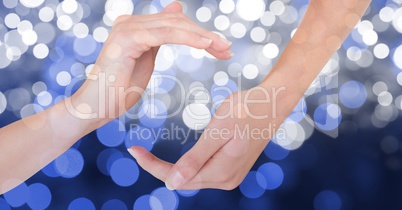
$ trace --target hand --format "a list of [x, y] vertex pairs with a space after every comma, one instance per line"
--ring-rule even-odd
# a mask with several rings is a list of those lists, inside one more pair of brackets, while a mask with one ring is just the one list
[[247, 174], [281, 123], [293, 108], [290, 107], [284, 110], [290, 110], [282, 113], [277, 110], [276, 99], [285, 88], [277, 88], [273, 87], [269, 89], [259, 86], [247, 91], [236, 92], [225, 99], [216, 112], [211, 121], [194, 147], [192, 148], [177, 161], [175, 165], [161, 160], [156, 157], [141, 147], [133, 147], [128, 150], [134, 157], [142, 168], [150, 173], [157, 178], [165, 182], [168, 189], [190, 189], [215, 188], [229, 190], [233, 189], [238, 186]]
[[182, 13], [182, 6], [178, 1], [168, 5], [160, 14], [133, 16], [121, 16], [116, 20], [109, 36], [87, 80], [72, 98], [74, 112], [78, 112], [78, 117], [94, 119], [107, 119], [104, 121], [109, 121], [121, 115], [134, 105], [138, 101], [147, 85], [152, 74], [155, 60], [159, 47], [164, 44], [181, 44], [186, 45], [200, 49], [205, 49], [214, 56], [219, 59], [231, 59], [230, 42], [221, 38], [216, 34], [200, 27], [193, 22]]

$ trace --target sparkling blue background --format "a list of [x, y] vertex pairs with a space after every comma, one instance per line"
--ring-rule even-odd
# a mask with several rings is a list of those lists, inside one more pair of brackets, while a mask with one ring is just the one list
[[[157, 85], [157, 100], [152, 104], [140, 102], [130, 112], [141, 113], [152, 105], [158, 108], [157, 119], [146, 114], [136, 120], [114, 121], [81, 139], [69, 150], [21, 185], [0, 197], [0, 210], [17, 209], [141, 209], [353, 209], [401, 209], [402, 184], [401, 139], [402, 79], [402, 12], [400, 0], [375, 0], [359, 25], [352, 33], [323, 71], [284, 124], [285, 130], [294, 135], [285, 141], [280, 141], [278, 137], [271, 141], [241, 185], [233, 191], [211, 190], [187, 191], [168, 191], [162, 183], [140, 168], [125, 149], [132, 145], [141, 145], [163, 159], [174, 162], [197, 141], [194, 135], [183, 145], [177, 140], [166, 141], [152, 137], [141, 139], [130, 136], [130, 130], [149, 132], [175, 124], [189, 131], [193, 120], [181, 115], [167, 118], [168, 114], [177, 108], [175, 104], [177, 89], [171, 81], [163, 79]], [[65, 91], [72, 79], [81, 77], [96, 59], [112, 22], [103, 2], [92, 0], [79, 0], [77, 8], [68, 0], [65, 7], [58, 0], [48, 0], [36, 6], [34, 1], [1, 0], [0, 6], [0, 127], [47, 108], [68, 95]], [[233, 42], [233, 50], [236, 55], [231, 61], [217, 61], [184, 47], [170, 46], [164, 49], [156, 67], [155, 75], [168, 75], [186, 80], [185, 87], [205, 87], [214, 102], [221, 100], [227, 96], [227, 92], [212, 91], [210, 87], [224, 86], [231, 90], [246, 89], [258, 84], [270, 70], [297, 26], [306, 7], [307, 1], [293, 1], [205, 0], [201, 1], [184, 1], [185, 11], [190, 18], [211, 30], [218, 31]], [[170, 0], [140, 1], [109, 1], [107, 3], [133, 5], [133, 14], [146, 14], [160, 11]], [[266, 12], [253, 19], [259, 8]], [[239, 6], [254, 8], [251, 13]], [[170, 54], [177, 55], [175, 61], [169, 59]], [[208, 105], [208, 109], [213, 113], [215, 108]], [[258, 7], [262, 2], [265, 7]], [[237, 85], [240, 80], [243, 86]]]

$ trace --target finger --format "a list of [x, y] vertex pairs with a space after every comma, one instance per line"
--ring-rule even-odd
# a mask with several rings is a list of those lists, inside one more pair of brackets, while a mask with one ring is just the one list
[[162, 160], [158, 158], [144, 148], [138, 146], [134, 146], [130, 148], [129, 147], [128, 151], [136, 160], [138, 164], [142, 168], [158, 179], [164, 182], [166, 180], [166, 176], [172, 167], [174, 165], [170, 163]]
[[207, 38], [213, 40], [213, 42], [210, 48], [216, 51], [228, 51], [231, 47], [232, 43], [226, 39], [221, 37], [217, 34], [213, 32], [203, 28], [194, 22], [189, 19], [184, 15], [176, 16], [178, 15], [172, 17], [163, 15], [165, 16], [160, 16], [160, 19], [156, 19], [151, 21], [142, 22], [142, 26], [146, 28], [160, 28], [158, 27], [167, 28], [176, 28], [184, 30], [191, 32], [197, 33], [202, 36]]
[[215, 57], [220, 59], [222, 60], [226, 60], [231, 59], [234, 55], [234, 54], [231, 50], [223, 51], [217, 51], [213, 49], [211, 47], [205, 50], [207, 51], [207, 52]]
[[[214, 125], [213, 121], [207, 129], [206, 128], [200, 138], [194, 146], [179, 159], [169, 172], [169, 173], [165, 182], [167, 189], [177, 189], [179, 188], [197, 175], [200, 170], [220, 148], [224, 146], [230, 139], [215, 138], [215, 137], [210, 135], [210, 131], [212, 134], [212, 129], [219, 129], [219, 127]], [[208, 177], [202, 177], [200, 176], [196, 178], [198, 182], [201, 182], [203, 178], [208, 179]]]
[[[224, 38], [222, 38], [217, 34], [203, 28], [198, 25], [194, 22], [189, 19], [183, 13], [176, 14], [164, 12], [161, 14], [155, 14], [151, 16], [132, 16], [129, 18], [125, 16], [118, 23], [124, 23], [124, 27], [131, 31], [139, 30], [143, 28], [147, 29], [158, 28], [175, 28], [185, 30], [191, 32], [198, 33], [199, 35], [212, 40], [213, 41], [210, 47], [212, 49], [215, 51], [226, 51], [230, 49], [232, 44], [231, 42]], [[166, 11], [172, 11], [170, 9]]]
[[[124, 52], [122, 52], [135, 59], [139, 58], [143, 53], [154, 47], [157, 47], [166, 44], [174, 44], [185, 45], [199, 49], [207, 49], [211, 45], [212, 41], [195, 33], [181, 30], [176, 28], [154, 28], [156, 29], [138, 30], [136, 31], [135, 35], [130, 35], [128, 34], [131, 44], [129, 44], [131, 50]], [[120, 39], [121, 45], [127, 45], [127, 39]], [[217, 58], [220, 59], [223, 57], [216, 53]]]
[[[176, 0], [165, 7], [161, 12], [162, 13], [167, 13], [165, 14], [174, 13], [181, 13], [183, 9], [182, 4]], [[153, 59], [155, 59], [158, 51], [159, 51], [160, 46], [156, 47], [154, 47], [153, 52]]]
[[161, 12], [162, 13], [181, 13], [183, 9], [182, 5], [179, 1], [175, 1], [171, 3], [164, 8]]

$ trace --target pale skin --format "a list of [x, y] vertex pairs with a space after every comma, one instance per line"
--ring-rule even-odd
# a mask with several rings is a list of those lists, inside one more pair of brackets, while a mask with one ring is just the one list
[[[179, 44], [206, 50], [218, 59], [229, 59], [233, 54], [230, 50], [230, 42], [221, 38], [214, 33], [200, 27], [193, 22], [180, 12], [181, 8], [180, 3], [176, 2], [168, 6], [159, 14], [135, 16], [122, 16], [117, 19], [92, 71], [87, 80], [79, 90], [71, 97], [40, 113], [18, 121], [0, 129], [0, 194], [7, 192], [27, 179], [67, 150], [78, 140], [87, 134], [121, 115], [138, 101], [152, 74], [156, 55], [160, 46], [164, 44]], [[99, 86], [101, 77], [105, 78], [106, 83]], [[119, 94], [120, 89], [129, 94]], [[136, 87], [131, 91], [125, 91], [132, 87]], [[101, 95], [105, 100], [98, 100]]]
[[[251, 129], [262, 130], [269, 125], [276, 125], [276, 129], [291, 112], [312, 82], [358, 22], [370, 4], [371, 0], [310, 0], [307, 11], [298, 29], [276, 64], [261, 84], [249, 90], [231, 94], [220, 107], [205, 130], [207, 131], [216, 128], [231, 131], [220, 139], [211, 132], [204, 132], [195, 145], [174, 164], [163, 161], [141, 147], [133, 147], [129, 150], [141, 167], [157, 178], [164, 181], [168, 189], [191, 189], [214, 188], [228, 190], [236, 188], [247, 174], [271, 138], [275, 131], [267, 138], [259, 138], [259, 135], [251, 135], [241, 138], [233, 132], [236, 126], [242, 128], [248, 125]], [[250, 102], [250, 100], [262, 101], [267, 99], [267, 94], [271, 99], [270, 103], [260, 103]], [[268, 116], [259, 120], [254, 116]], [[227, 113], [239, 113], [227, 117]], [[277, 92], [282, 88], [286, 90]], [[276, 99], [276, 103], [271, 100]]]
[[[6, 192], [24, 181], [72, 146], [78, 139], [122, 114], [136, 103], [147, 85], [152, 72], [156, 54], [159, 46], [167, 43], [182, 44], [201, 49], [205, 49], [219, 59], [231, 59], [230, 44], [213, 33], [201, 28], [186, 18], [181, 12], [182, 8], [179, 3], [174, 2], [166, 8], [162, 14], [146, 16], [126, 16], [118, 18], [88, 80], [75, 95], [45, 111], [0, 129], [0, 194]], [[269, 124], [275, 124], [277, 129], [293, 109], [308, 87], [359, 20], [370, 3], [370, 0], [344, 0], [340, 1], [320, 0], [311, 0], [305, 16], [298, 30], [277, 63], [262, 83], [251, 90], [233, 93], [220, 106], [207, 128], [229, 129], [228, 138], [217, 139], [210, 133], [204, 132], [197, 144], [174, 164], [163, 161], [141, 147], [131, 147], [129, 151], [141, 167], [160, 180], [164, 181], [169, 189], [190, 189], [213, 188], [229, 190], [238, 186], [268, 143], [274, 132], [267, 139], [250, 136], [243, 139], [236, 139], [232, 132], [235, 126], [243, 127], [247, 126], [262, 130]], [[138, 87], [139, 91], [124, 95], [105, 95], [105, 103], [99, 104], [99, 87], [96, 81], [103, 74], [107, 80], [106, 87], [125, 88]], [[276, 103], [257, 103], [255, 101], [267, 100], [267, 96], [276, 98]], [[258, 120], [253, 116], [269, 116]], [[67, 106], [74, 107], [73, 114]], [[94, 118], [90, 113], [99, 113]], [[232, 112], [236, 114], [224, 116]], [[99, 119], [99, 115], [107, 116]]]

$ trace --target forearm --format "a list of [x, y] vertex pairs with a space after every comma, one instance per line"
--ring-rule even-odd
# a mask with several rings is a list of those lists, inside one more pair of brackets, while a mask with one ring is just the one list
[[338, 49], [360, 19], [371, 2], [370, 0], [333, 1], [325, 0], [311, 0], [305, 15], [298, 29], [269, 75], [260, 85], [269, 89], [273, 87], [280, 88], [286, 88], [276, 102], [282, 106], [278, 109], [279, 121], [283, 120], [291, 111], [328, 61]]
[[60, 155], [73, 145], [76, 141], [96, 128], [99, 124], [99, 119], [94, 119], [90, 120], [77, 118], [74, 113], [81, 111], [69, 105], [71, 99], [67, 99], [42, 112], [16, 122], [0, 129], [0, 194], [6, 192], [27, 179]]

